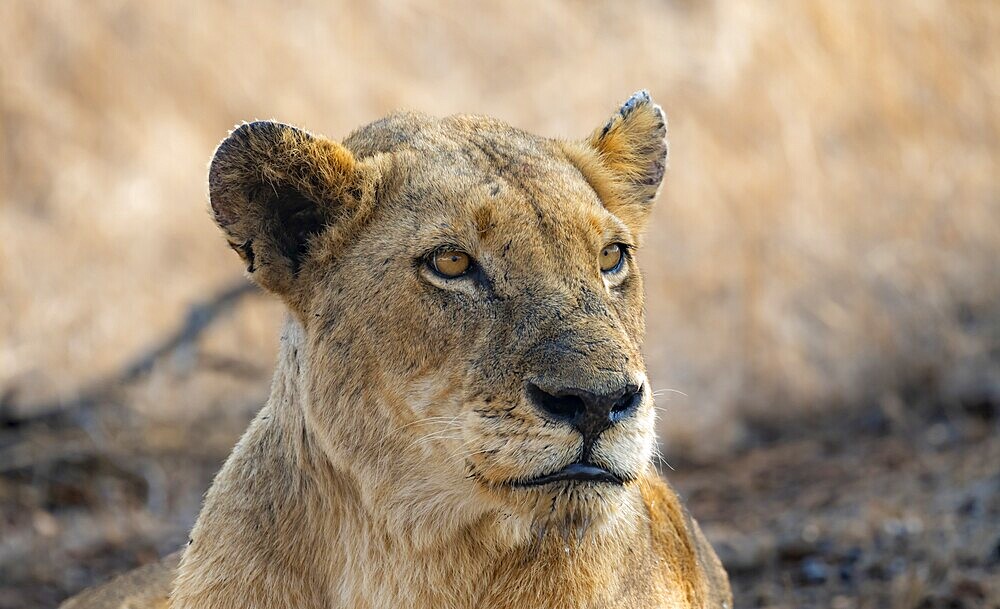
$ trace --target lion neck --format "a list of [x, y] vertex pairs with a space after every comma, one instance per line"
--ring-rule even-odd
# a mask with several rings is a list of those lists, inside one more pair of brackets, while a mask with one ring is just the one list
[[[304, 406], [307, 398], [305, 333], [299, 323], [290, 318], [283, 332], [279, 359], [266, 412], [255, 422], [282, 436], [280, 442], [268, 441], [272, 447], [281, 446], [296, 475], [310, 478], [303, 487], [315, 490], [303, 497], [303, 510], [313, 521], [321, 512], [327, 520], [311, 526], [328, 535], [327, 554], [316, 556], [345, 607], [405, 606], [549, 606], [538, 600], [551, 597], [553, 606], [602, 606], [598, 597], [628, 585], [624, 580], [595, 585], [593, 573], [628, 573], [640, 568], [634, 546], [648, 535], [641, 517], [642, 501], [636, 490], [630, 518], [622, 518], [613, 526], [578, 537], [576, 532], [550, 529], [541, 539], [528, 523], [517, 523], [504, 513], [472, 508], [456, 510], [455, 505], [470, 498], [447, 488], [416, 484], [415, 479], [401, 481], [412, 485], [404, 491], [387, 492], [385, 485], [373, 491], [351, 471], [339, 466], [309, 427]], [[315, 536], [314, 531], [303, 528], [303, 535]], [[315, 552], [315, 544], [303, 544]]]

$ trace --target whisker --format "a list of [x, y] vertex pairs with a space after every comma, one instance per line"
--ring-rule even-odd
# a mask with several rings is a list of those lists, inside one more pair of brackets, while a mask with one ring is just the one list
[[464, 436], [451, 433], [448, 433], [454, 430], [437, 430], [439, 431], [432, 432], [424, 436], [417, 438], [414, 443], [423, 443], [427, 441], [440, 440], [460, 440]]
[[399, 428], [400, 431], [416, 425], [431, 424], [440, 422], [451, 423], [457, 422], [463, 415], [458, 415], [454, 416], [438, 416], [419, 419], [406, 424]]
[[662, 453], [659, 443], [654, 443], [653, 448], [653, 453], [659, 463], [666, 465], [671, 471], [677, 471], [665, 458]]
[[684, 397], [691, 397], [682, 391], [676, 389], [666, 388], [664, 389], [660, 389], [653, 392], [652, 394], [654, 397], [668, 393], [680, 395]]

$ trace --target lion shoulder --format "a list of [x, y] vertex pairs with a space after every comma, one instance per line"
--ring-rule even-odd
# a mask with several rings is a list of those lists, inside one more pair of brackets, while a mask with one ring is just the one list
[[60, 605], [60, 609], [167, 609], [171, 585], [182, 553], [178, 551], [156, 562], [125, 573], [104, 584], [88, 590], [69, 599]]
[[695, 519], [690, 515], [671, 486], [657, 476], [651, 476], [639, 482], [645, 507], [648, 513], [653, 551], [663, 560], [663, 564], [672, 565], [674, 571], [665, 575], [672, 581], [672, 585], [684, 588], [691, 606], [701, 606], [726, 609], [733, 608], [732, 594], [725, 571], [714, 550]]

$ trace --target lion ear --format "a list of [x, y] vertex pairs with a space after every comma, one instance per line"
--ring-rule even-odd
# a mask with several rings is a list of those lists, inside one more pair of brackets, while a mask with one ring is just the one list
[[634, 230], [641, 232], [662, 182], [668, 161], [667, 122], [662, 109], [653, 102], [648, 92], [643, 90], [632, 95], [608, 121], [583, 142], [566, 145], [567, 155], [575, 162], [610, 211], [620, 217]]
[[232, 247], [242, 257], [253, 280], [263, 287], [291, 301], [302, 288], [297, 280], [309, 256], [312, 239], [359, 203], [361, 195], [361, 180], [354, 156], [340, 144], [287, 125], [268, 121], [241, 124], [217, 148], [209, 170], [209, 193], [213, 217]]

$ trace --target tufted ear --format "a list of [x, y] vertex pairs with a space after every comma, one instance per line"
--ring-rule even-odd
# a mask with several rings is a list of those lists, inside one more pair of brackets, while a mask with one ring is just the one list
[[583, 142], [572, 142], [564, 145], [567, 155], [580, 169], [610, 211], [618, 216], [634, 230], [641, 233], [663, 179], [668, 160], [667, 127], [666, 118], [661, 108], [653, 102], [648, 92], [643, 90], [632, 95], [606, 123]]
[[217, 148], [209, 170], [209, 195], [214, 219], [225, 235], [230, 245], [243, 258], [250, 276], [261, 286], [291, 302], [303, 288], [297, 280], [303, 265], [309, 255], [312, 238], [359, 204], [363, 182], [358, 165], [350, 151], [337, 143], [284, 124], [266, 121], [241, 124]]

